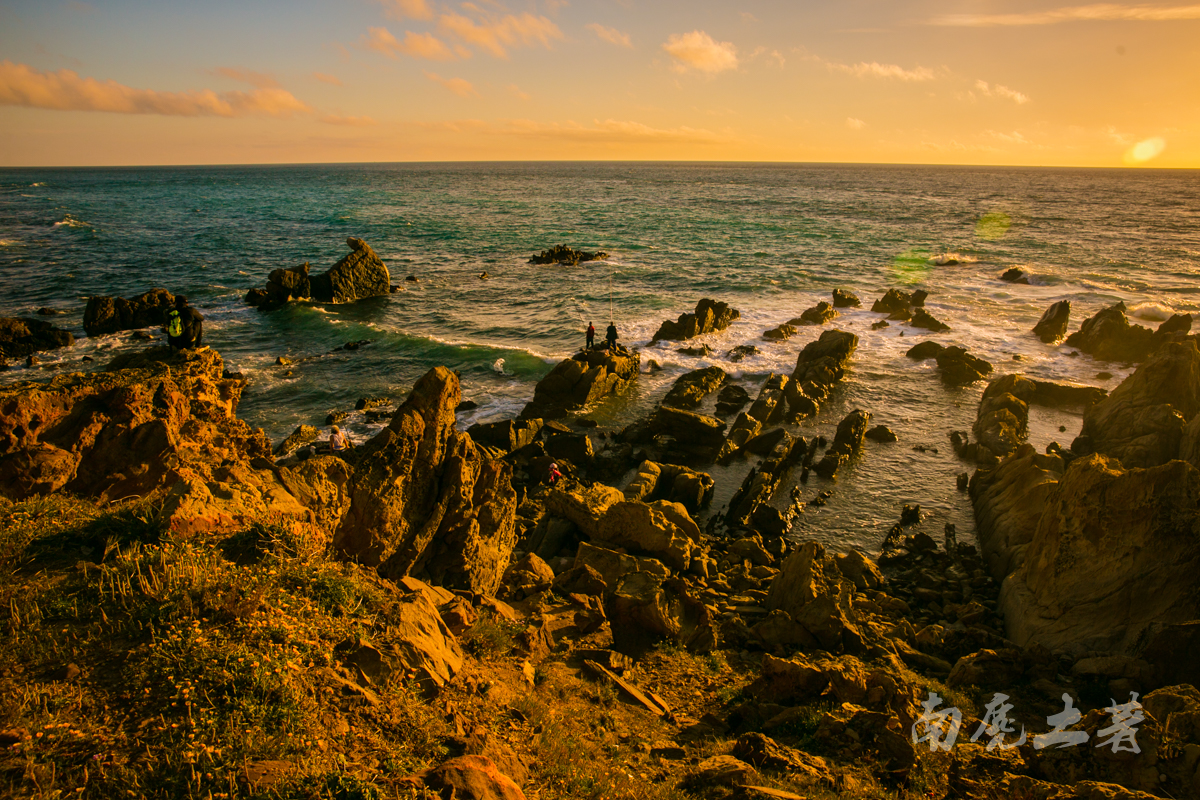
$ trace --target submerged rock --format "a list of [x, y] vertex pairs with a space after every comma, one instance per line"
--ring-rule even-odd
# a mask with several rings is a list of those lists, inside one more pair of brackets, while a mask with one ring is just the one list
[[729, 307], [727, 303], [715, 301], [705, 298], [698, 302], [695, 312], [682, 314], [676, 321], [664, 321], [652, 339], [652, 343], [662, 340], [680, 341], [727, 328], [732, 322], [740, 317], [740, 312]]

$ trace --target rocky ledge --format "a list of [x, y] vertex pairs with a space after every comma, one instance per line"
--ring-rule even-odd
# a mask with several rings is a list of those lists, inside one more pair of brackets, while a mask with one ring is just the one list
[[602, 251], [591, 252], [575, 250], [564, 244], [560, 244], [530, 257], [528, 263], [538, 265], [545, 265], [558, 264], [568, 266], [575, 266], [582, 262], [601, 261], [608, 258], [608, 254]]

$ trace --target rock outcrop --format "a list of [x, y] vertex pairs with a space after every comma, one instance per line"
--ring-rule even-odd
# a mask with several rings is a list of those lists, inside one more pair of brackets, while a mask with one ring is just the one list
[[282, 268], [271, 271], [265, 289], [250, 289], [245, 298], [246, 302], [263, 310], [275, 308], [294, 300], [311, 300], [324, 303], [348, 303], [371, 297], [388, 295], [391, 290], [390, 274], [387, 267], [369, 245], [361, 239], [350, 237], [346, 241], [352, 252], [340, 260], [326, 272], [311, 276], [309, 263], [293, 268]]
[[735, 320], [740, 319], [740, 312], [729, 307], [726, 303], [704, 298], [698, 302], [695, 312], [682, 314], [676, 321], [665, 320], [652, 338], [652, 343], [662, 340], [681, 341], [704, 334], [725, 329]]
[[687, 409], [694, 408], [699, 405], [707, 395], [719, 388], [723, 384], [727, 376], [724, 370], [716, 366], [712, 366], [705, 368], [691, 371], [679, 377], [662, 401], [664, 405]]
[[841, 315], [828, 302], [822, 301], [816, 305], [804, 311], [799, 318], [789, 321], [788, 325], [821, 325]]
[[601, 251], [591, 252], [575, 250], [564, 244], [560, 244], [530, 257], [528, 264], [543, 265], [559, 264], [567, 266], [575, 266], [583, 262], [604, 260], [608, 258], [608, 254]]
[[157, 288], [131, 298], [96, 296], [89, 298], [84, 312], [83, 327], [89, 337], [122, 331], [165, 325], [166, 313], [175, 304], [175, 297], [165, 289]]
[[1070, 300], [1061, 300], [1052, 304], [1045, 312], [1033, 329], [1033, 333], [1044, 343], [1053, 343], [1064, 337], [1069, 323], [1070, 311]]
[[422, 377], [384, 430], [358, 449], [358, 462], [349, 486], [350, 506], [334, 535], [333, 548], [343, 556], [377, 568], [382, 576], [394, 579], [409, 575], [426, 576], [436, 585], [494, 595], [516, 544], [515, 522], [517, 498], [511, 484], [512, 467], [484, 456], [468, 435], [455, 430], [455, 410], [462, 398], [457, 376], [440, 366]]
[[695, 514], [712, 500], [715, 483], [710, 475], [682, 466], [645, 461], [638, 467], [637, 472], [625, 488], [623, 493], [626, 500], [642, 500], [648, 502], [660, 499], [683, 505], [690, 514]]
[[67, 347], [74, 343], [74, 336], [70, 333], [42, 320], [0, 317], [0, 363], [9, 358], [25, 358], [37, 352]]
[[832, 478], [841, 466], [845, 464], [860, 449], [871, 418], [870, 413], [856, 409], [848, 414], [839, 424], [833, 442], [820, 461], [812, 468], [820, 475], [827, 478]]
[[1072, 445], [1072, 451], [1081, 454], [1096, 452], [1118, 459], [1126, 468], [1157, 466], [1177, 457], [1187, 422], [1200, 413], [1200, 353], [1194, 340], [1179, 344], [1167, 343], [1155, 357], [1140, 367], [1120, 384], [1108, 397], [1085, 410], [1081, 434]]
[[1162, 323], [1156, 331], [1129, 322], [1123, 301], [1114, 305], [1103, 309], [1090, 318], [1084, 321], [1079, 330], [1067, 337], [1065, 344], [1072, 346], [1101, 360], [1137, 362], [1146, 360], [1168, 342], [1181, 340], [1191, 328], [1191, 315], [1176, 315]]
[[789, 556], [771, 585], [765, 603], [766, 609], [784, 612], [791, 623], [802, 629], [819, 648], [834, 653], [857, 653], [863, 649], [862, 635], [851, 620], [855, 584], [844, 579], [833, 559], [827, 558], [823, 547], [818, 543], [810, 541], [802, 544]]
[[791, 420], [797, 420], [816, 415], [819, 405], [829, 394], [833, 388], [845, 376], [845, 369], [857, 347], [859, 341], [857, 335], [836, 329], [831, 329], [823, 332], [819, 339], [810, 343], [803, 348], [798, 356], [796, 366], [785, 389]]
[[841, 289], [834, 289], [832, 293], [833, 301], [834, 308], [861, 307], [861, 301], [854, 293]]
[[533, 399], [520, 414], [521, 419], [542, 418], [551, 419], [563, 416], [572, 411], [581, 409], [608, 396], [622, 392], [638, 375], [640, 360], [638, 353], [618, 345], [611, 349], [583, 351], [557, 365], [536, 385]]

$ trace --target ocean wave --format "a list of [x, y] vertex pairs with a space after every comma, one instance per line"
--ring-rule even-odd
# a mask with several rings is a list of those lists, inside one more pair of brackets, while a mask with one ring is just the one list
[[1170, 318], [1174, 312], [1171, 308], [1161, 303], [1150, 301], [1139, 303], [1134, 305], [1128, 309], [1129, 316], [1150, 321], [1164, 321]]
[[44, 187], [46, 184], [43, 182], [35, 182], [29, 185], [32, 187]]
[[14, 246], [18, 244], [17, 240], [0, 239], [0, 247]]
[[975, 257], [954, 252], [947, 252], [933, 256], [928, 259], [928, 263], [937, 266], [953, 266], [977, 263], [977, 259]]
[[90, 224], [76, 218], [69, 213], [67, 213], [62, 220], [53, 224], [55, 228], [61, 227], [82, 228], [92, 228]]

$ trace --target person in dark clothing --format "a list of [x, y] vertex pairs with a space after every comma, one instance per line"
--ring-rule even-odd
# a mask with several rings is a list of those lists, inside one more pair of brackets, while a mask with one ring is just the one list
[[615, 348], [618, 335], [615, 324], [610, 323], [606, 331], [606, 338], [608, 345], [608, 349], [612, 350]]
[[595, 330], [593, 323], [589, 323], [586, 333], [586, 342], [585, 349], [589, 350], [594, 348]]
[[201, 347], [203, 334], [203, 318], [198, 311], [190, 307], [185, 296], [176, 296], [174, 307], [167, 313], [167, 324], [168, 344], [176, 351]]

